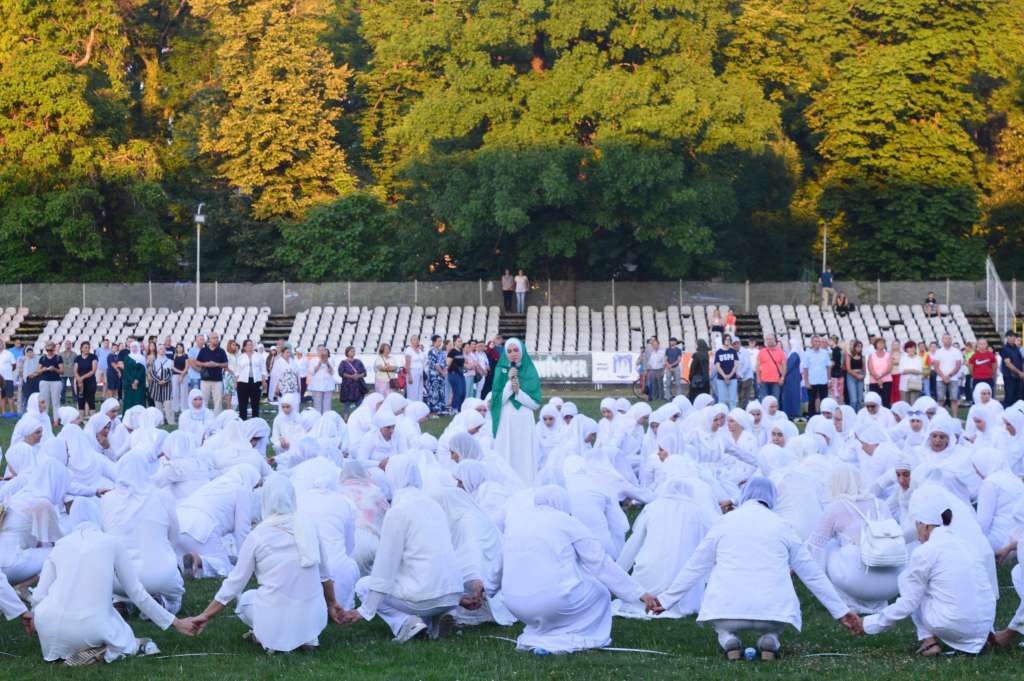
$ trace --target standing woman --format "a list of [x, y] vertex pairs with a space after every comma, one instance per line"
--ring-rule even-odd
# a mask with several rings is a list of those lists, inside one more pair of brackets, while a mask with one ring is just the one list
[[900, 344], [898, 340], [893, 340], [890, 349], [891, 373], [892, 379], [889, 386], [890, 396], [889, 406], [900, 400], [901, 382], [901, 366], [902, 354]]
[[916, 342], [908, 340], [904, 345], [899, 367], [900, 372], [899, 391], [900, 398], [911, 405], [921, 396], [923, 386], [924, 364], [923, 359], [917, 352]]
[[[787, 349], [786, 371], [783, 388], [782, 403], [782, 409], [790, 420], [800, 417], [802, 400], [802, 379], [801, 375], [802, 355], [802, 341], [798, 338], [794, 338], [789, 341], [793, 345]], [[785, 339], [782, 344], [786, 345]]]
[[87, 419], [95, 409], [95, 401], [97, 385], [96, 377], [98, 364], [97, 357], [91, 351], [91, 344], [86, 340], [80, 344], [80, 354], [74, 359], [74, 376], [79, 410], [84, 410], [84, 415]]
[[105, 380], [105, 396], [107, 399], [120, 397], [122, 386], [122, 369], [119, 365], [117, 358], [120, 351], [120, 345], [117, 343], [113, 343], [108, 357]]
[[227, 341], [226, 352], [228, 361], [228, 365], [223, 374], [223, 391], [224, 407], [229, 410], [232, 408], [232, 401], [237, 392], [238, 375], [237, 372], [238, 367], [239, 347], [237, 342], [233, 339]]
[[466, 393], [466, 385], [464, 372], [466, 360], [463, 341], [457, 338], [454, 342], [452, 349], [447, 354], [448, 381], [451, 387], [452, 396], [451, 407], [453, 412], [458, 413], [461, 409]]
[[174, 413], [172, 397], [173, 363], [162, 351], [152, 351], [147, 358], [148, 366], [147, 376], [149, 397], [154, 406], [162, 410], [166, 422], [170, 425], [174, 425]]
[[710, 350], [707, 341], [703, 339], [698, 339], [696, 350], [691, 359], [688, 382], [689, 384], [689, 399], [694, 400], [698, 394], [707, 394], [710, 386], [710, 363], [709, 354]]
[[187, 386], [187, 362], [188, 358], [182, 343], [178, 343], [174, 349], [174, 355], [172, 359], [172, 403], [175, 414], [188, 409], [187, 398], [188, 393]]
[[271, 378], [275, 386], [276, 393], [275, 398], [293, 393], [298, 395], [300, 390], [300, 383], [295, 371], [292, 360], [290, 347], [286, 345], [276, 357], [273, 361], [273, 366]]
[[447, 359], [442, 346], [442, 338], [438, 334], [431, 337], [432, 346], [427, 353], [427, 377], [425, 389], [425, 400], [431, 411], [432, 415], [436, 416], [442, 414], [446, 411], [445, 396], [445, 387], [447, 379]]
[[326, 346], [321, 345], [318, 349], [317, 359], [310, 359], [308, 363], [309, 367], [309, 373], [307, 379], [307, 386], [312, 395], [313, 407], [318, 413], [323, 414], [331, 410], [331, 402], [334, 392], [334, 371], [330, 359], [330, 353]]
[[423, 393], [424, 373], [427, 361], [427, 351], [420, 342], [419, 335], [411, 335], [409, 345], [405, 352], [405, 365], [407, 377], [406, 390], [406, 397], [411, 401], [423, 401]]
[[496, 368], [491, 401], [492, 428], [495, 435], [495, 452], [507, 462], [527, 486], [532, 486], [536, 471], [535, 452], [535, 426], [533, 412], [542, 404], [541, 383], [538, 373], [521, 340], [513, 338], [505, 342], [505, 351]]
[[530, 286], [530, 282], [523, 269], [519, 269], [516, 276], [514, 277], [516, 298], [516, 313], [523, 314], [526, 310], [526, 296]]
[[363, 364], [355, 355], [355, 350], [353, 346], [347, 346], [344, 351], [345, 357], [339, 365], [338, 371], [342, 379], [340, 387], [340, 396], [343, 412], [347, 414], [360, 405], [367, 390], [365, 382], [366, 370]]
[[252, 340], [248, 339], [243, 342], [242, 350], [236, 361], [236, 368], [238, 403], [238, 411], [242, 420], [250, 419], [250, 413], [253, 418], [258, 418], [262, 389], [266, 381], [266, 374], [265, 363], [254, 351], [254, 344]]
[[141, 352], [141, 345], [134, 340], [129, 347], [129, 354], [125, 356], [123, 374], [123, 407], [125, 411], [136, 405], [145, 406], [146, 384], [146, 358]]
[[875, 351], [868, 357], [869, 389], [879, 394], [882, 399], [883, 406], [887, 408], [891, 406], [891, 395], [890, 385], [892, 381], [892, 362], [890, 354], [885, 349], [885, 339], [877, 338], [874, 343]]
[[831, 336], [831, 346], [832, 364], [829, 376], [829, 395], [840, 404], [844, 404], [844, 390], [846, 379], [846, 372], [844, 358], [844, 349], [841, 345], [837, 336]]
[[391, 361], [390, 356], [390, 345], [387, 343], [382, 343], [378, 349], [378, 356], [374, 362], [375, 376], [374, 386], [376, 392], [386, 397], [391, 392], [391, 379], [395, 378], [397, 369]]
[[863, 405], [865, 370], [865, 361], [863, 353], [863, 343], [855, 339], [850, 347], [845, 361], [846, 373], [846, 386], [847, 404], [852, 407], [855, 411], [859, 411]]

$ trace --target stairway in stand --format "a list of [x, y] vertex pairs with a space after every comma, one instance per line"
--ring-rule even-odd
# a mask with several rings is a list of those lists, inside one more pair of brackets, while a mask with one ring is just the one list
[[763, 342], [763, 330], [758, 315], [754, 314], [736, 314], [736, 334], [745, 343], [753, 339], [759, 343]]
[[[276, 344], [277, 340], [282, 340], [287, 341], [294, 324], [295, 315], [271, 315], [268, 320], [261, 337], [260, 342], [268, 348]], [[295, 348], [300, 350], [307, 351], [316, 350], [313, 348]]]
[[526, 332], [526, 314], [502, 312], [499, 321], [499, 333], [506, 339], [512, 337], [524, 339]]
[[21, 324], [13, 335], [10, 340], [12, 342], [16, 339], [21, 340], [24, 345], [32, 345], [38, 339], [47, 323], [52, 320], [60, 321], [64, 318], [61, 316], [49, 316], [31, 315], [25, 317]]

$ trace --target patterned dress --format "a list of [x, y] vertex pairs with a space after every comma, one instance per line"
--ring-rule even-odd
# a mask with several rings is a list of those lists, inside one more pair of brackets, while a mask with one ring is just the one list
[[424, 400], [430, 409], [431, 413], [437, 414], [444, 413], [446, 409], [445, 388], [447, 381], [438, 370], [438, 366], [445, 367], [448, 360], [443, 349], [432, 347], [427, 354], [427, 376], [424, 388]]

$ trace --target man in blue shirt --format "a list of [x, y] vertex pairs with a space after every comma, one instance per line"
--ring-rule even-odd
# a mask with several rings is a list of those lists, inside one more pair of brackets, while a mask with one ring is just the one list
[[1022, 377], [1024, 379], [1024, 360], [1018, 342], [1018, 338], [1015, 332], [1011, 330], [1006, 335], [1006, 341], [1000, 351], [1001, 367], [1004, 383], [1004, 406], [1008, 408], [1021, 398]]
[[188, 350], [187, 355], [188, 359], [187, 363], [188, 367], [187, 378], [188, 386], [189, 390], [196, 389], [200, 389], [201, 379], [201, 368], [197, 361], [199, 352], [206, 347], [205, 337], [202, 335], [197, 335], [193, 346]]
[[730, 345], [724, 345], [714, 354], [714, 370], [713, 375], [716, 387], [716, 399], [730, 410], [736, 407], [738, 387], [737, 371], [740, 358], [738, 352]]
[[802, 368], [803, 382], [808, 391], [808, 417], [815, 416], [818, 412], [820, 400], [828, 396], [828, 385], [830, 369], [832, 365], [832, 353], [818, 336], [814, 336], [811, 341], [811, 347], [802, 357], [803, 364]]
[[819, 276], [819, 280], [821, 287], [821, 307], [829, 307], [833, 305], [835, 297], [835, 293], [832, 270], [828, 265]]

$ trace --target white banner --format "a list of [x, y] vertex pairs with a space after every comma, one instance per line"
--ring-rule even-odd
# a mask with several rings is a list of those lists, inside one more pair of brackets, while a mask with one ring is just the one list
[[530, 356], [542, 380], [569, 383], [591, 383], [591, 353], [537, 353]]
[[639, 377], [634, 354], [626, 352], [621, 353], [605, 352], [592, 352], [592, 380], [594, 384], [634, 383]]

